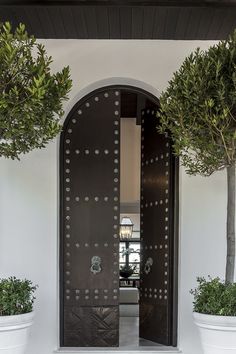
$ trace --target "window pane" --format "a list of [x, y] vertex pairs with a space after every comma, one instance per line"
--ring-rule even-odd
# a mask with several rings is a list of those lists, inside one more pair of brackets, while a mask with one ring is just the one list
[[133, 231], [132, 234], [132, 238], [136, 238], [134, 239], [139, 238], [140, 238], [140, 231]]
[[138, 253], [131, 253], [129, 256], [129, 262], [139, 263], [140, 261], [140, 254]]
[[140, 249], [140, 243], [138, 242], [130, 242], [129, 247], [131, 249], [136, 252], [138, 251], [139, 253]]
[[134, 272], [131, 276], [131, 278], [134, 277], [132, 278], [136, 278], [140, 276], [140, 264], [130, 264], [134, 270]]
[[127, 257], [128, 254], [128, 263], [131, 268], [133, 268], [133, 274], [128, 278], [139, 278], [140, 274], [140, 242], [134, 242], [130, 241], [132, 242], [120, 242], [120, 269], [126, 265]]
[[122, 262], [125, 262], [126, 258], [125, 253], [126, 247], [124, 242], [120, 242], [120, 261], [119, 259], [120, 263]]

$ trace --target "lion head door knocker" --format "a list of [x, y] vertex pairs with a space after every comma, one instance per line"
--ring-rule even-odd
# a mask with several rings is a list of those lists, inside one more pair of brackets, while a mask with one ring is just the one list
[[153, 264], [153, 259], [150, 257], [149, 257], [146, 262], [144, 268], [144, 272], [147, 274], [149, 274], [151, 270], [151, 268]]
[[91, 264], [90, 271], [94, 274], [100, 273], [102, 270], [101, 263], [102, 261], [100, 257], [98, 256], [93, 256], [91, 259]]

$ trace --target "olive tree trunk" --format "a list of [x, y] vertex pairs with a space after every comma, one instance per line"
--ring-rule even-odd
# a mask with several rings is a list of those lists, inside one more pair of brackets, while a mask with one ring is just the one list
[[227, 168], [227, 196], [228, 194], [227, 201], [227, 251], [226, 270], [225, 281], [227, 282], [234, 283], [235, 256], [235, 163]]

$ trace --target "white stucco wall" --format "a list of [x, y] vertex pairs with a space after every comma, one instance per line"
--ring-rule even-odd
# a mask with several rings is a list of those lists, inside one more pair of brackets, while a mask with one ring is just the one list
[[[27, 354], [52, 354], [58, 345], [58, 211], [58, 174], [59, 168], [58, 157], [59, 141], [55, 141], [42, 151], [35, 151], [22, 158], [20, 162], [0, 159], [0, 278], [12, 275], [29, 278], [39, 285], [37, 293], [35, 324], [33, 328]], [[173, 72], [179, 67], [185, 56], [197, 46], [204, 48], [209, 46], [210, 42], [182, 41], [111, 41], [49, 40], [44, 42], [49, 54], [54, 57], [53, 69], [58, 70], [65, 65], [70, 65], [74, 83], [69, 102], [65, 103], [67, 113], [77, 100], [90, 90], [103, 85], [122, 82], [139, 86], [157, 94], [165, 88]], [[199, 340], [191, 318], [191, 298], [188, 290], [195, 285], [196, 275], [224, 276], [225, 250], [226, 181], [225, 173], [217, 173], [210, 178], [188, 177], [180, 168], [180, 256], [179, 279], [179, 348], [186, 354], [202, 354], [199, 344]]]

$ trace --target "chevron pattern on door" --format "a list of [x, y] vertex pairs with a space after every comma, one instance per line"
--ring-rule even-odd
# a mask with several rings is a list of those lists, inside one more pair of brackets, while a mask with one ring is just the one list
[[94, 347], [112, 347], [117, 345], [117, 337], [119, 318], [119, 313], [118, 308], [114, 309], [113, 307], [72, 307], [66, 309], [65, 318], [65, 339], [65, 345], [66, 347], [68, 342], [69, 346], [81, 347], [89, 346]]

